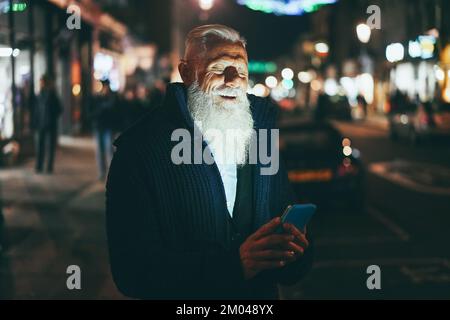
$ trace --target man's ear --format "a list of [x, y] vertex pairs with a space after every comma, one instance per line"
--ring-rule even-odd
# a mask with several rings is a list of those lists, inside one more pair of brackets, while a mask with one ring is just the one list
[[193, 76], [192, 68], [188, 66], [185, 62], [180, 62], [178, 66], [178, 69], [182, 79], [184, 83], [188, 86], [194, 81]]

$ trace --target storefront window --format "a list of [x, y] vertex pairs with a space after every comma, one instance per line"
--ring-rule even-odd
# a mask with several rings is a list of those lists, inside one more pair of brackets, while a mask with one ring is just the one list
[[8, 21], [8, 15], [9, 5], [7, 8], [4, 1], [0, 1], [0, 140], [7, 139], [12, 137], [14, 128], [11, 91], [12, 79], [11, 59], [11, 55], [18, 53], [11, 48], [9, 40], [10, 32]]
[[40, 90], [39, 85], [39, 81], [46, 71], [45, 46], [45, 12], [43, 8], [37, 5], [33, 5], [34, 23], [34, 35], [35, 43], [34, 66], [34, 77], [35, 89], [35, 93], [37, 96]]
[[31, 53], [30, 48], [31, 44], [29, 30], [29, 14], [31, 9], [25, 1], [20, 2], [27, 5], [21, 10], [14, 12], [14, 29], [16, 46], [19, 51], [17, 57], [15, 57], [15, 66], [16, 104], [14, 114], [15, 137], [21, 137], [30, 132], [30, 83], [32, 72], [30, 64], [30, 57]]

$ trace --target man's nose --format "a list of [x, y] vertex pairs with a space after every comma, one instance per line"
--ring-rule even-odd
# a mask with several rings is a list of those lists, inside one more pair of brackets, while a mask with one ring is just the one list
[[231, 66], [226, 68], [224, 73], [225, 77], [224, 81], [226, 85], [230, 87], [235, 88], [239, 87], [240, 79], [239, 74], [236, 68]]

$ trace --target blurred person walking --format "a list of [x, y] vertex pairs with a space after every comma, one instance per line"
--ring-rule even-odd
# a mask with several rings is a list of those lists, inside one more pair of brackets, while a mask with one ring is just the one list
[[5, 220], [3, 215], [3, 211], [2, 209], [3, 207], [1, 195], [1, 184], [0, 186], [0, 255], [2, 254], [3, 250], [3, 242], [4, 224], [4, 220]]
[[41, 90], [37, 100], [36, 108], [34, 111], [34, 127], [36, 131], [37, 160], [35, 169], [37, 173], [42, 173], [45, 160], [47, 160], [46, 170], [49, 174], [53, 172], [55, 152], [56, 150], [58, 130], [58, 120], [62, 112], [62, 107], [54, 87], [54, 80], [52, 76], [47, 74], [41, 78], [40, 83]]
[[115, 126], [115, 122], [118, 121], [116, 116], [117, 99], [116, 95], [112, 92], [109, 80], [104, 80], [102, 83], [102, 89], [99, 95], [94, 97], [93, 102], [91, 105], [91, 118], [92, 120], [96, 145], [96, 157], [98, 169], [98, 178], [102, 181], [105, 177], [112, 158], [113, 150], [112, 140], [113, 138], [113, 130]]
[[358, 94], [357, 99], [356, 97], [358, 108], [361, 110], [362, 118], [367, 118], [368, 110], [368, 104], [365, 98], [362, 94]]
[[170, 78], [164, 78], [163, 80], [159, 79], [155, 81], [154, 86], [150, 92], [149, 94], [150, 98], [150, 107], [152, 110], [162, 105], [164, 97], [166, 93], [167, 86], [168, 86], [170, 82]]

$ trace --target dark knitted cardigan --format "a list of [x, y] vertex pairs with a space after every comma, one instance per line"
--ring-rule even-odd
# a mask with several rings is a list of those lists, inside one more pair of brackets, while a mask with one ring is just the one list
[[[184, 128], [192, 132], [194, 125], [187, 108], [185, 88], [183, 84], [171, 84], [168, 88], [165, 100], [162, 106], [142, 119], [118, 138], [115, 143], [117, 148], [109, 172], [106, 191], [106, 223], [112, 274], [117, 287], [126, 296], [151, 299], [166, 298], [176, 299], [195, 298], [277, 298], [276, 283], [291, 284], [299, 280], [312, 263], [312, 245], [298, 261], [280, 270], [263, 272], [251, 281], [244, 280], [239, 255], [239, 247], [244, 239], [236, 243], [226, 226], [229, 218], [224, 190], [219, 171], [215, 164], [173, 164], [171, 160], [171, 150], [179, 141], [171, 141], [171, 134], [175, 129]], [[294, 202], [284, 167], [280, 163], [280, 169], [276, 175], [268, 176], [261, 175], [259, 169], [265, 165], [257, 163], [253, 180], [253, 231], [282, 213], [286, 206]], [[269, 100], [249, 95], [255, 128], [273, 128], [277, 110]]]

